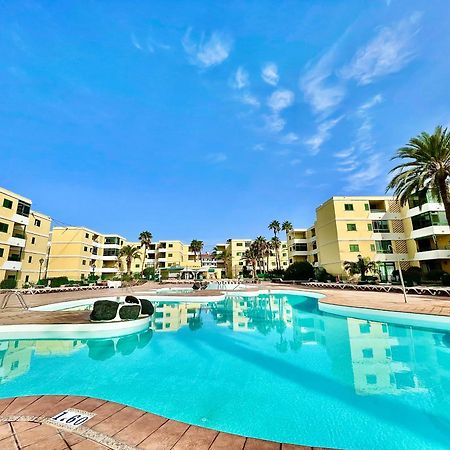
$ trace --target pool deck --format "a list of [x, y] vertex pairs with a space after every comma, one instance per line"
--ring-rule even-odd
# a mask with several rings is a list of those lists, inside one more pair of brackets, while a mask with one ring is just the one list
[[[147, 450], [310, 450], [319, 448], [277, 443], [225, 433], [172, 420], [124, 405], [116, 403], [88, 397], [54, 395], [38, 396], [18, 397], [0, 400], [0, 449], [5, 450], [17, 450], [21, 449], [32, 450], [102, 450], [106, 449], [123, 450], [141, 449]], [[73, 429], [53, 423], [48, 419], [68, 408], [72, 408], [96, 414], [92, 418], [77, 428]]]

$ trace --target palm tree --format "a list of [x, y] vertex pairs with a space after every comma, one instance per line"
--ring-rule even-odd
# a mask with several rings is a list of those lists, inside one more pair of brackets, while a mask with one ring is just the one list
[[287, 221], [284, 221], [281, 226], [282, 231], [285, 231], [286, 235], [286, 239], [287, 241], [288, 237], [289, 232], [293, 230], [293, 226], [291, 222]]
[[387, 190], [393, 189], [396, 197], [402, 205], [406, 204], [410, 198], [416, 195], [424, 199], [428, 191], [444, 204], [447, 221], [450, 225], [450, 200], [448, 188], [448, 178], [450, 174], [450, 132], [441, 126], [437, 126], [432, 136], [425, 132], [409, 140], [407, 145], [397, 150], [396, 155], [391, 159], [406, 159], [406, 162], [399, 164], [389, 172], [396, 173], [388, 185]]
[[227, 278], [231, 274], [229, 273], [230, 269], [229, 264], [231, 260], [231, 255], [230, 250], [226, 247], [223, 251], [219, 251], [217, 247], [214, 247], [213, 252], [214, 255], [216, 260], [223, 260], [225, 270]]
[[272, 253], [273, 248], [273, 244], [272, 241], [268, 241], [267, 240], [266, 245], [264, 252], [264, 256], [266, 257], [266, 264], [267, 272], [271, 271], [270, 270], [269, 265], [269, 260]]
[[195, 261], [197, 261], [197, 256], [199, 255], [200, 257], [200, 262], [202, 267], [203, 265], [202, 257], [203, 241], [195, 239], [193, 239], [190, 244], [190, 247], [194, 254]]
[[264, 272], [264, 257], [265, 249], [267, 245], [267, 241], [265, 237], [261, 236], [259, 236], [255, 239], [254, 243], [258, 254], [258, 264], [260, 268], [260, 271]]
[[256, 273], [256, 269], [258, 258], [258, 252], [256, 246], [252, 243], [249, 248], [245, 251], [243, 255], [243, 259], [246, 260], [246, 263], [251, 265], [252, 267], [252, 276], [255, 281], [257, 277]]
[[281, 243], [280, 239], [276, 236], [275, 236], [271, 239], [271, 243], [275, 253], [276, 265], [277, 270], [280, 270], [280, 265], [279, 248], [281, 244]]
[[127, 271], [128, 274], [131, 274], [131, 266], [134, 259], [140, 259], [139, 248], [140, 247], [129, 245], [125, 245], [120, 249], [119, 254], [119, 258], [124, 257], [126, 261]]
[[274, 220], [268, 225], [268, 229], [272, 230], [274, 234], [274, 236], [277, 236], [277, 233], [279, 233], [281, 229], [280, 222], [276, 220]]
[[147, 250], [151, 243], [153, 237], [151, 232], [147, 231], [144, 231], [140, 233], [139, 238], [140, 244], [141, 242], [141, 247], [144, 247], [144, 260], [142, 266], [141, 272], [141, 276], [142, 276], [145, 268], [145, 260], [147, 256]]
[[344, 261], [343, 264], [344, 269], [351, 275], [361, 274], [361, 281], [365, 281], [367, 271], [368, 272], [374, 272], [377, 266], [375, 262], [370, 260], [370, 258], [366, 257], [365, 258], [358, 254], [358, 261]]
[[278, 249], [280, 242], [280, 241], [277, 237], [277, 235], [281, 230], [280, 222], [276, 220], [273, 220], [268, 226], [269, 229], [273, 231], [274, 235], [274, 236], [271, 240], [275, 251], [276, 263], [277, 270], [279, 270], [279, 258]]

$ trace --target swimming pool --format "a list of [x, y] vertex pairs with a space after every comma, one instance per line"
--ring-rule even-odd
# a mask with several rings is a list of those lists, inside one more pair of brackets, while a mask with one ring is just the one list
[[116, 339], [68, 340], [0, 341], [0, 397], [25, 395], [58, 394], [85, 395], [120, 402], [171, 418], [219, 430], [271, 440], [316, 446], [355, 449], [429, 449], [449, 448], [450, 418], [450, 336], [448, 332], [337, 316], [319, 311], [316, 298], [291, 294], [235, 296], [209, 304], [162, 302], [157, 303], [150, 331]]

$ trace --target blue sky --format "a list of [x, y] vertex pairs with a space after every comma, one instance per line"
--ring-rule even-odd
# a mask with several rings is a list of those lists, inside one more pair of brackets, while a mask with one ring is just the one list
[[203, 239], [208, 246], [232, 237], [252, 237], [268, 233], [267, 224], [274, 219], [291, 221], [297, 228], [312, 224], [316, 207], [332, 195], [383, 194], [393, 151], [419, 132], [450, 123], [450, 34], [448, 30], [450, 3], [446, 0], [426, 0], [208, 1], [22, 1], [0, 3], [0, 99], [1, 173], [0, 185], [32, 198], [35, 208], [66, 224], [87, 226], [102, 232], [117, 232], [133, 240], [144, 228], [153, 232], [155, 239]]

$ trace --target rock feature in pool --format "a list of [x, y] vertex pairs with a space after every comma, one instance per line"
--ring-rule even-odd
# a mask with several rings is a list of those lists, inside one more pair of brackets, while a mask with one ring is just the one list
[[154, 312], [154, 307], [152, 303], [145, 299], [141, 299], [131, 296], [127, 296], [125, 299], [125, 303], [122, 304], [115, 301], [107, 300], [99, 300], [94, 303], [90, 318], [91, 322], [108, 322], [128, 320], [135, 320], [141, 317], [150, 317]]

